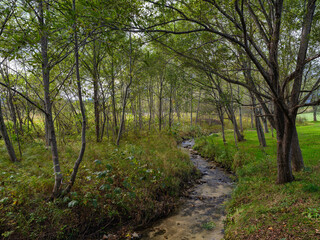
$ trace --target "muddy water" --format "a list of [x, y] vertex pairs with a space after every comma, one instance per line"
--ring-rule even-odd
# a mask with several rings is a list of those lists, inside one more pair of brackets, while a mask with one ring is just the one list
[[194, 187], [190, 190], [190, 194], [183, 201], [183, 203], [179, 209], [172, 215], [158, 222], [153, 226], [142, 233], [142, 239], [146, 240], [149, 239], [160, 240], [164, 239], [175, 240], [215, 240], [222, 239], [224, 235], [224, 226], [223, 221], [225, 218], [224, 203], [230, 196], [232, 189], [232, 182], [227, 173], [213, 163], [207, 161], [195, 153], [191, 149], [194, 144], [194, 140], [189, 140], [182, 143], [182, 147], [186, 149], [189, 153], [192, 161], [195, 165], [202, 173], [202, 177]]

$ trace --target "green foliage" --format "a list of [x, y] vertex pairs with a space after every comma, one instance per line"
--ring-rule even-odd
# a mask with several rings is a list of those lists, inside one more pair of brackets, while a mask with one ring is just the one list
[[[53, 234], [58, 239], [75, 239], [86, 230], [80, 229], [79, 224], [84, 226], [94, 232], [99, 228], [103, 229], [106, 224], [113, 228], [120, 222], [126, 222], [136, 225], [145, 223], [166, 213], [175, 206], [182, 187], [197, 175], [188, 156], [177, 148], [175, 140], [167, 135], [145, 135], [126, 139], [126, 143], [118, 147], [110, 143], [93, 143], [89, 141], [84, 162], [79, 171], [79, 175], [72, 191], [69, 195], [59, 198], [52, 202], [45, 200], [50, 196], [54, 182], [52, 178], [52, 169], [50, 157], [50, 153], [43, 145], [36, 142], [29, 144], [24, 152], [24, 161], [14, 164], [9, 163], [6, 159], [0, 158], [0, 181], [6, 184], [0, 187], [0, 228], [3, 237], [11, 239], [22, 238], [48, 238]], [[61, 146], [60, 156], [67, 171], [65, 176], [67, 180], [72, 171], [72, 161], [66, 160], [76, 156], [80, 144], [75, 140], [73, 145]]]
[[320, 186], [317, 185], [312, 183], [311, 183], [304, 185], [302, 189], [303, 191], [307, 192], [312, 193], [320, 191]]
[[306, 211], [303, 212], [303, 215], [309, 219], [320, 219], [320, 208], [307, 208]]
[[168, 133], [169, 134], [176, 138], [179, 142], [183, 140], [184, 139], [197, 138], [208, 134], [208, 129], [203, 128], [199, 125], [195, 125], [183, 124], [180, 122], [178, 122], [174, 124], [173, 125], [170, 129], [167, 129]]
[[202, 223], [202, 228], [208, 230], [213, 230], [216, 225], [213, 221], [208, 221], [210, 222], [207, 222], [203, 224]]
[[231, 149], [228, 145], [220, 146], [216, 144], [218, 134], [213, 134], [207, 137], [205, 136], [196, 139], [194, 147], [194, 149], [200, 153], [203, 157], [208, 158], [218, 163], [225, 168], [229, 170], [233, 169], [234, 171], [233, 167], [237, 168], [237, 166], [242, 163], [239, 162], [244, 160], [241, 159], [242, 154], [238, 154], [239, 157], [235, 158], [233, 158], [233, 149]]

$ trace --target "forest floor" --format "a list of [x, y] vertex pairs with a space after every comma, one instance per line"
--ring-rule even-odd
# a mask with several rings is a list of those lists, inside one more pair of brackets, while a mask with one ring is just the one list
[[224, 146], [220, 134], [216, 134], [206, 137], [201, 137], [196, 140], [196, 144], [194, 148], [204, 156], [209, 158], [219, 163], [234, 172], [237, 177], [237, 183], [232, 195], [232, 198], [227, 205], [227, 214], [225, 239], [278, 239], [276, 240], [303, 239], [307, 240], [314, 239], [320, 239], [320, 184], [319, 180], [320, 174], [320, 155], [319, 151], [320, 139], [320, 123], [316, 122], [304, 122], [297, 126], [301, 148], [304, 159], [305, 167], [303, 171], [294, 174], [296, 180], [291, 183], [280, 185], [276, 184], [277, 169], [276, 160], [276, 136], [272, 137], [272, 133], [266, 133], [267, 147], [264, 148], [259, 147], [258, 139], [255, 131], [249, 130], [244, 132], [246, 141], [238, 143], [238, 150], [235, 146], [232, 131], [227, 131], [227, 139], [228, 145]]
[[[176, 139], [168, 133], [139, 134], [139, 137], [136, 133], [126, 137], [120, 146], [107, 142], [97, 143], [89, 137], [85, 157], [81, 165], [76, 182], [71, 194], [53, 201], [49, 201], [54, 181], [50, 152], [40, 140], [24, 143], [22, 147], [22, 160], [17, 163], [11, 163], [7, 157], [5, 146], [0, 144], [0, 239], [100, 239], [104, 236], [114, 235], [121, 239], [131, 239], [135, 227], [144, 225], [173, 211], [178, 204], [181, 193], [200, 175], [190, 160], [189, 155], [178, 149]], [[71, 137], [59, 143], [59, 153], [64, 181], [68, 181], [70, 175], [80, 147], [80, 139]]]

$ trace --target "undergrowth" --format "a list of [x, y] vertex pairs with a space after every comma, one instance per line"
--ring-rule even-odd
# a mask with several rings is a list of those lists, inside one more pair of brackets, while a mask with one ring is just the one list
[[[97, 239], [115, 228], [120, 235], [133, 229], [129, 227], [143, 225], [172, 211], [177, 204], [179, 195], [184, 186], [197, 175], [195, 169], [188, 156], [177, 148], [175, 139], [167, 135], [146, 134], [142, 136], [129, 137], [119, 147], [109, 143], [101, 143], [89, 142], [77, 179], [71, 194], [55, 201], [49, 201], [54, 182], [50, 152], [41, 141], [24, 144], [22, 161], [14, 164], [6, 158], [5, 146], [0, 145], [0, 234], [2, 239]], [[80, 146], [80, 141], [69, 139], [67, 144], [61, 143], [59, 147], [59, 153], [64, 175], [64, 182], [67, 182]]]

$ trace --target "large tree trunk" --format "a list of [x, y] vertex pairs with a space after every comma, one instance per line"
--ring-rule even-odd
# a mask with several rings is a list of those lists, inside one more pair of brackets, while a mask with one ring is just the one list
[[290, 154], [292, 138], [294, 130], [294, 125], [292, 119], [288, 119], [288, 118], [284, 113], [280, 106], [275, 103], [275, 113], [276, 119], [275, 123], [277, 132], [277, 164], [278, 168], [277, 181], [278, 184], [282, 184], [293, 181], [294, 179], [292, 172], [292, 170], [290, 158]]
[[1, 102], [1, 98], [0, 100], [0, 131], [3, 138], [5, 142], [6, 147], [11, 161], [14, 162], [18, 161], [17, 160], [15, 152], [12, 144], [8, 135], [6, 127], [3, 116]]
[[297, 132], [296, 127], [294, 127], [293, 131], [293, 135], [291, 145], [290, 157], [292, 165], [293, 170], [296, 171], [301, 171], [303, 168], [304, 170], [304, 165], [303, 158], [300, 146]]

